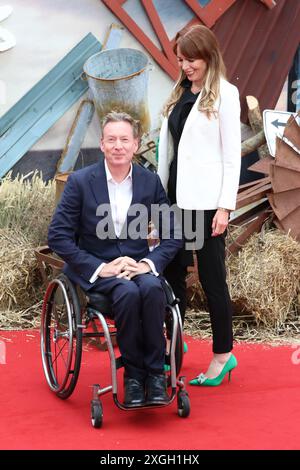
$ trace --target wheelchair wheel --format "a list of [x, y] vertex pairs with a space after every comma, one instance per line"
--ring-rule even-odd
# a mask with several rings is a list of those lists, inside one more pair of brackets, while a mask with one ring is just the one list
[[99, 428], [102, 426], [103, 420], [103, 409], [101, 401], [98, 399], [93, 399], [91, 402], [91, 422], [93, 427], [95, 428]]
[[190, 413], [190, 401], [187, 392], [183, 391], [179, 391], [177, 394], [177, 403], [178, 415], [181, 417], [188, 417]]
[[[167, 311], [165, 320], [166, 328], [166, 337], [172, 341], [176, 340], [175, 349], [175, 356], [176, 372], [176, 376], [178, 376], [181, 370], [183, 361], [183, 343], [182, 332], [179, 326], [177, 330], [177, 335], [175, 339], [172, 338], [173, 324], [173, 313], [171, 308], [167, 306]], [[165, 361], [166, 364], [170, 365], [170, 357], [171, 356], [167, 355]]]
[[59, 398], [66, 399], [71, 395], [76, 385], [80, 369], [82, 349], [82, 339], [81, 316], [80, 307], [76, 290], [73, 284], [65, 275], [61, 274], [55, 279], [50, 282], [44, 296], [41, 325], [41, 350], [43, 367], [47, 382], [52, 391], [56, 393]]

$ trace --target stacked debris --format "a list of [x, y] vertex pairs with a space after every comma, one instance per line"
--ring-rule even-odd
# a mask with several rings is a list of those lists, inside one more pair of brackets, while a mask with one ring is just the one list
[[[291, 115], [285, 128], [282, 139], [277, 136], [275, 159], [264, 152], [260, 160], [248, 169], [264, 174], [261, 179], [240, 186], [237, 201], [237, 209], [244, 209], [230, 221], [236, 227], [243, 228], [238, 234], [235, 241], [229, 247], [230, 254], [237, 252], [250, 235], [260, 230], [264, 223], [268, 220], [272, 220], [279, 229], [289, 234], [296, 240], [300, 241], [300, 129], [295, 117]], [[262, 128], [252, 140], [256, 139], [256, 143], [261, 144], [262, 140], [258, 138], [263, 132]]]
[[268, 195], [268, 199], [273, 210], [276, 216], [274, 222], [278, 228], [291, 234], [296, 240], [300, 241], [300, 128], [296, 121], [295, 117], [291, 116], [285, 128], [282, 140], [277, 138], [276, 154], [275, 161], [270, 163], [269, 168], [269, 177], [271, 182], [272, 190]]

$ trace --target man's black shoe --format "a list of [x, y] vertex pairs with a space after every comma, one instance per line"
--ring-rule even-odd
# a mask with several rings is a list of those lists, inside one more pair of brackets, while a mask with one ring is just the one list
[[146, 403], [150, 405], [163, 405], [169, 403], [169, 397], [167, 393], [166, 378], [164, 374], [149, 374], [146, 381]]
[[126, 376], [124, 379], [125, 394], [124, 397], [124, 404], [129, 407], [136, 407], [141, 406], [145, 404], [145, 396], [144, 381], [134, 378]]

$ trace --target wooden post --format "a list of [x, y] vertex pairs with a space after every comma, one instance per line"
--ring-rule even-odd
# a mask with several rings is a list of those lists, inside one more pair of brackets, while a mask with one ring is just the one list
[[265, 143], [266, 141], [265, 135], [263, 130], [262, 129], [259, 133], [248, 139], [242, 142], [242, 148], [241, 155], [244, 156], [258, 149], [261, 145]]
[[[248, 107], [248, 116], [250, 125], [255, 134], [260, 133], [258, 132], [263, 131], [263, 121], [260, 109], [258, 100], [253, 96], [248, 96], [247, 95], [246, 100]], [[269, 156], [269, 152], [266, 143], [259, 148], [258, 149], [259, 158], [261, 159], [267, 156]]]
[[270, 9], [274, 8], [276, 5], [276, 4], [275, 0], [259, 0], [264, 4]]

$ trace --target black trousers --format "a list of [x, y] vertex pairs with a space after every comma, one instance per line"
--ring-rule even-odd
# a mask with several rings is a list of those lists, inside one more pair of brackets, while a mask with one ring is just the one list
[[149, 373], [158, 374], [163, 373], [164, 368], [166, 343], [163, 331], [163, 327], [166, 310], [166, 297], [161, 283], [161, 279], [150, 274], [143, 274], [134, 277], [132, 280], [118, 279], [116, 277], [104, 278], [99, 278], [96, 282], [92, 290], [107, 295], [112, 303], [113, 317], [117, 331], [117, 340], [124, 364], [125, 372], [128, 376], [143, 380]]
[[[221, 354], [232, 351], [233, 345], [232, 320], [232, 306], [227, 284], [226, 279], [225, 256], [225, 235], [219, 235], [221, 236], [205, 238], [202, 249], [196, 251], [198, 264], [198, 270], [199, 278], [207, 299], [209, 310], [212, 329], [213, 341], [213, 352]], [[179, 307], [181, 312], [182, 322], [184, 320], [187, 303], [186, 290], [186, 284], [187, 266], [185, 260], [184, 250], [177, 255], [165, 270], [164, 275], [172, 287], [176, 296], [180, 299]]]

